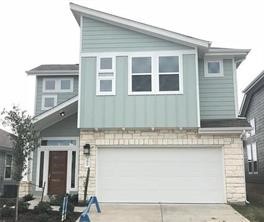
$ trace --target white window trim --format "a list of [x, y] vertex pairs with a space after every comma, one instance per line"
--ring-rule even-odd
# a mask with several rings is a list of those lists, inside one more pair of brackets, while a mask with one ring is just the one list
[[[204, 76], [207, 77], [222, 77], [224, 76], [223, 65], [223, 59], [205, 59], [204, 62]], [[208, 73], [208, 63], [211, 62], [219, 62], [220, 66], [220, 72], [218, 73]]]
[[[46, 93], [54, 93], [59, 92], [57, 93], [73, 92], [73, 87], [74, 79], [72, 78], [43, 78], [43, 92]], [[45, 88], [46, 84], [46, 80], [47, 81], [49, 80], [54, 80], [55, 82], [55, 89], [53, 90], [48, 90]], [[70, 89], [61, 89], [61, 80], [69, 80], [70, 82]]]
[[[5, 160], [4, 175], [4, 180], [8, 180], [6, 181], [11, 180], [12, 180], [12, 170], [13, 158], [12, 154], [10, 154], [6, 153], [5, 156]], [[6, 178], [6, 167], [8, 167], [12, 168], [11, 169], [11, 171], [10, 178]], [[11, 156], [12, 158], [11, 165], [9, 166], [10, 165], [7, 166], [6, 161], [7, 163], [7, 156]]]
[[[96, 66], [96, 95], [102, 96], [109, 95], [116, 95], [116, 60], [114, 55], [110, 55], [108, 56], [97, 56], [96, 61], [97, 65]], [[108, 92], [101, 92], [100, 89], [100, 80], [111, 80], [112, 82], [112, 91]], [[100, 66], [100, 62], [101, 58], [111, 58], [112, 60], [112, 69], [101, 69]], [[99, 76], [99, 73], [113, 73], [113, 76]]]
[[[44, 110], [48, 110], [56, 106], [57, 104], [57, 95], [42, 95], [42, 104], [41, 109]], [[50, 107], [45, 107], [45, 99], [47, 98], [54, 98], [54, 106]]]
[[[128, 56], [128, 95], [157, 95], [162, 94], [160, 95], [177, 94], [183, 94], [183, 70], [182, 53], [174, 51], [166, 52], [162, 52], [157, 51], [153, 52], [148, 52], [144, 53], [144, 52], [136, 54], [137, 53]], [[160, 91], [159, 88], [159, 57], [163, 57], [161, 56], [178, 56], [179, 58], [179, 74], [179, 86], [179, 91]], [[132, 76], [135, 75], [149, 75], [149, 73], [144, 73], [132, 74], [132, 58], [134, 57], [151, 57], [151, 63], [152, 67], [151, 72], [151, 82], [152, 86], [151, 87], [152, 91], [133, 92], [132, 89]], [[165, 74], [175, 74], [171, 72], [169, 73], [163, 73], [160, 75]]]
[[[43, 174], [43, 183], [45, 182], [46, 184], [44, 192], [44, 195], [47, 195], [48, 191], [48, 180], [49, 160], [49, 152], [52, 151], [68, 151], [67, 154], [67, 173], [66, 190], [67, 194], [71, 191], [78, 191], [78, 182], [79, 162], [79, 138], [77, 137], [44, 137], [40, 139], [43, 140], [76, 140], [76, 145], [72, 146], [40, 146], [37, 151], [37, 166], [36, 179], [35, 184], [37, 185], [36, 187], [36, 191], [42, 191], [42, 188], [38, 187], [39, 179], [40, 161], [40, 157], [41, 151], [44, 151], [44, 155]], [[76, 151], [76, 155], [75, 182], [75, 188], [71, 188], [71, 176], [72, 156], [72, 151]]]
[[[257, 174], [258, 174], [258, 159], [257, 147], [256, 142], [252, 143], [246, 145], [247, 149], [247, 161], [250, 162], [252, 163], [252, 172], [249, 172], [249, 168], [248, 167], [248, 172], [250, 175]], [[253, 149], [253, 147], [255, 147], [256, 153], [256, 160], [254, 160]], [[251, 150], [249, 151], [251, 154], [251, 160], [249, 161], [248, 158], [248, 148]], [[256, 161], [257, 163], [257, 171], [254, 171], [254, 161]]]

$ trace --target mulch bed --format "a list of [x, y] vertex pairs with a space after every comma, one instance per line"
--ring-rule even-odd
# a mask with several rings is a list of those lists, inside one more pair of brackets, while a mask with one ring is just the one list
[[[37, 215], [32, 212], [32, 210], [28, 210], [27, 212], [19, 215], [19, 222], [36, 222], [41, 221], [40, 217], [39, 216], [41, 215]], [[45, 221], [48, 222], [57, 222], [61, 221], [61, 216], [59, 212], [53, 211], [48, 215], [48, 220]], [[75, 212], [68, 216], [66, 222], [74, 222], [79, 218], [80, 214], [81, 213], [75, 213]], [[15, 221], [14, 218], [1, 218], [0, 216], [0, 222], [13, 222]]]

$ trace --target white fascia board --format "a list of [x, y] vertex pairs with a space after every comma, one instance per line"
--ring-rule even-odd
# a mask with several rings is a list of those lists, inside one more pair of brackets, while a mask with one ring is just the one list
[[34, 117], [33, 119], [33, 123], [36, 123], [41, 120], [52, 114], [57, 112], [71, 104], [77, 101], [78, 101], [78, 96], [76, 96], [52, 108], [41, 114]]
[[53, 75], [79, 75], [79, 71], [77, 70], [57, 70], [55, 71], [49, 70], [45, 71], [27, 71], [25, 72], [29, 75], [34, 75], [39, 76], [48, 75], [52, 76]]
[[251, 127], [223, 127], [219, 128], [199, 128], [198, 133], [201, 134], [240, 134], [245, 130], [251, 130]]
[[94, 19], [112, 24], [126, 28], [132, 30], [140, 32], [157, 37], [164, 38], [171, 41], [175, 42], [180, 43], [194, 47], [197, 46], [201, 47], [206, 48], [210, 47], [211, 43], [212, 42], [208, 41], [187, 36], [177, 33], [160, 28], [149, 25], [135, 21], [124, 18], [103, 12], [92, 9], [85, 7], [72, 3], [70, 3], [70, 8], [72, 11], [79, 24], [81, 22], [77, 20], [82, 16], [88, 17]]

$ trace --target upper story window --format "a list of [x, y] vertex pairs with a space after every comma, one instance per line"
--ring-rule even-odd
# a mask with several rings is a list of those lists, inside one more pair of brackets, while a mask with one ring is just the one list
[[47, 110], [57, 105], [57, 95], [43, 95], [42, 98], [42, 110]]
[[250, 136], [256, 135], [255, 134], [255, 119], [254, 118], [250, 120], [250, 124], [252, 128], [250, 132]]
[[43, 81], [43, 92], [73, 92], [73, 78], [55, 78], [47, 79], [49, 78], [44, 78]]
[[7, 179], [11, 179], [12, 171], [12, 155], [8, 154], [6, 154], [5, 159], [5, 171], [4, 178]]
[[113, 57], [97, 57], [97, 65], [96, 84], [96, 95], [115, 95], [115, 58]]
[[248, 144], [247, 146], [247, 150], [248, 166], [248, 170], [249, 174], [257, 174], [258, 172], [258, 165], [257, 150], [256, 143], [251, 143], [253, 144]]
[[224, 76], [223, 69], [223, 60], [205, 60], [204, 66], [205, 72], [205, 76], [208, 77], [219, 77]]
[[181, 57], [177, 55], [169, 55], [163, 54], [165, 55], [135, 56], [131, 56], [129, 59], [129, 74], [128, 91], [129, 95], [157, 94], [180, 94], [183, 92], [182, 75], [180, 70], [182, 69], [181, 65]]

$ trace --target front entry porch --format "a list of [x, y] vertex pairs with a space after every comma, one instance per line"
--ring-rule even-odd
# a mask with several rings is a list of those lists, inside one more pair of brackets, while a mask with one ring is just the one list
[[77, 192], [78, 188], [78, 170], [79, 142], [79, 138], [66, 138], [51, 137], [47, 138], [41, 138], [41, 146], [36, 150], [37, 158], [36, 166], [35, 173], [36, 176], [33, 180], [33, 184], [35, 179], [35, 184], [36, 186], [35, 191], [37, 192], [42, 191], [44, 186], [44, 195], [63, 195], [66, 193], [72, 193]]

